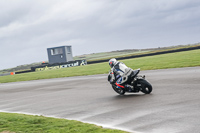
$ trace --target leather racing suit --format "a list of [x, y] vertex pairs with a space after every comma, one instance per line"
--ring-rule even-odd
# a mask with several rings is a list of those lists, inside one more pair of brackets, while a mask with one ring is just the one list
[[114, 83], [118, 86], [117, 87], [122, 89], [124, 88], [126, 89], [128, 86], [128, 90], [129, 88], [130, 90], [129, 86], [126, 85], [128, 84], [126, 83], [129, 83], [131, 78], [130, 77], [131, 73], [132, 75], [133, 70], [125, 65], [124, 63], [117, 61], [113, 67], [111, 68], [110, 75], [110, 83]]

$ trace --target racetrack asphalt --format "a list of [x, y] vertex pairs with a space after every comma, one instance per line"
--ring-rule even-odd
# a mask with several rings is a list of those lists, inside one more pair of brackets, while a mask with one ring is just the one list
[[107, 75], [105, 74], [88, 76], [83, 76], [63, 78], [30, 81], [11, 83], [6, 83], [0, 84], [0, 112], [9, 112], [31, 114], [41, 115], [62, 118], [77, 120], [90, 123], [93, 123], [104, 127], [122, 129], [131, 132], [156, 133], [200, 133], [200, 67], [189, 67], [187, 68], [181, 68], [157, 70], [141, 71], [141, 74], [146, 75], [146, 79], [152, 84], [153, 90], [151, 94], [146, 95], [142, 93], [126, 93], [123, 97], [114, 92], [107, 80]]

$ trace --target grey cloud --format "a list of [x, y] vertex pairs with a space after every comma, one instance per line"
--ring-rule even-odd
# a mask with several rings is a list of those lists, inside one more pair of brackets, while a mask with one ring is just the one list
[[[41, 1], [37, 0], [24, 0], [10, 1], [1, 1], [0, 6], [1, 10], [0, 15], [0, 51], [1, 55], [6, 55], [7, 51], [11, 51], [9, 55], [4, 57], [1, 56], [0, 59], [5, 66], [1, 65], [0, 69], [8, 67], [40, 61], [47, 60], [46, 48], [55, 46], [66, 45], [72, 45], [74, 55], [78, 55], [90, 53], [109, 51], [124, 49], [140, 48], [157, 47], [184, 44], [199, 42], [199, 34], [200, 28], [199, 24], [200, 16], [200, 2], [193, 0], [168, 0], [170, 1], [162, 0], [142, 0], [128, 0], [124, 1], [120, 0], [103, 0], [99, 1], [87, 0], [62, 0], [58, 1], [54, 0], [45, 0]], [[14, 62], [9, 61], [14, 59]]]

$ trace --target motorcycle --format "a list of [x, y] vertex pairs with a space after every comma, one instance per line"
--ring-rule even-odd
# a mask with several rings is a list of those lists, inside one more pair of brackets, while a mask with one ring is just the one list
[[[138, 75], [140, 71], [140, 69], [136, 69], [138, 70], [133, 70], [129, 76], [130, 76], [130, 81], [125, 84], [128, 85], [133, 89], [127, 89], [126, 87], [124, 88], [118, 88], [116, 84], [117, 78], [113, 83], [112, 81], [111, 85], [114, 91], [121, 95], [124, 95], [126, 91], [127, 92], [132, 93], [137, 93], [141, 91], [142, 92], [146, 94], [150, 94], [152, 92], [152, 88], [153, 89], [151, 84], [145, 79], [145, 75], [141, 76], [143, 75]], [[111, 74], [109, 73], [108, 77], [108, 81], [110, 81], [111, 78]]]

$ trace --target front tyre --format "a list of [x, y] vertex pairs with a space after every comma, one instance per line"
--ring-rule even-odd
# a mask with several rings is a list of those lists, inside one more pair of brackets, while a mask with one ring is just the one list
[[146, 94], [150, 94], [152, 92], [152, 88], [153, 89], [151, 84], [144, 79], [140, 79], [138, 82], [139, 85], [141, 85], [141, 91]]
[[115, 84], [112, 84], [112, 87], [114, 91], [121, 95], [124, 95], [125, 91], [124, 89], [118, 88], [117, 87]]

